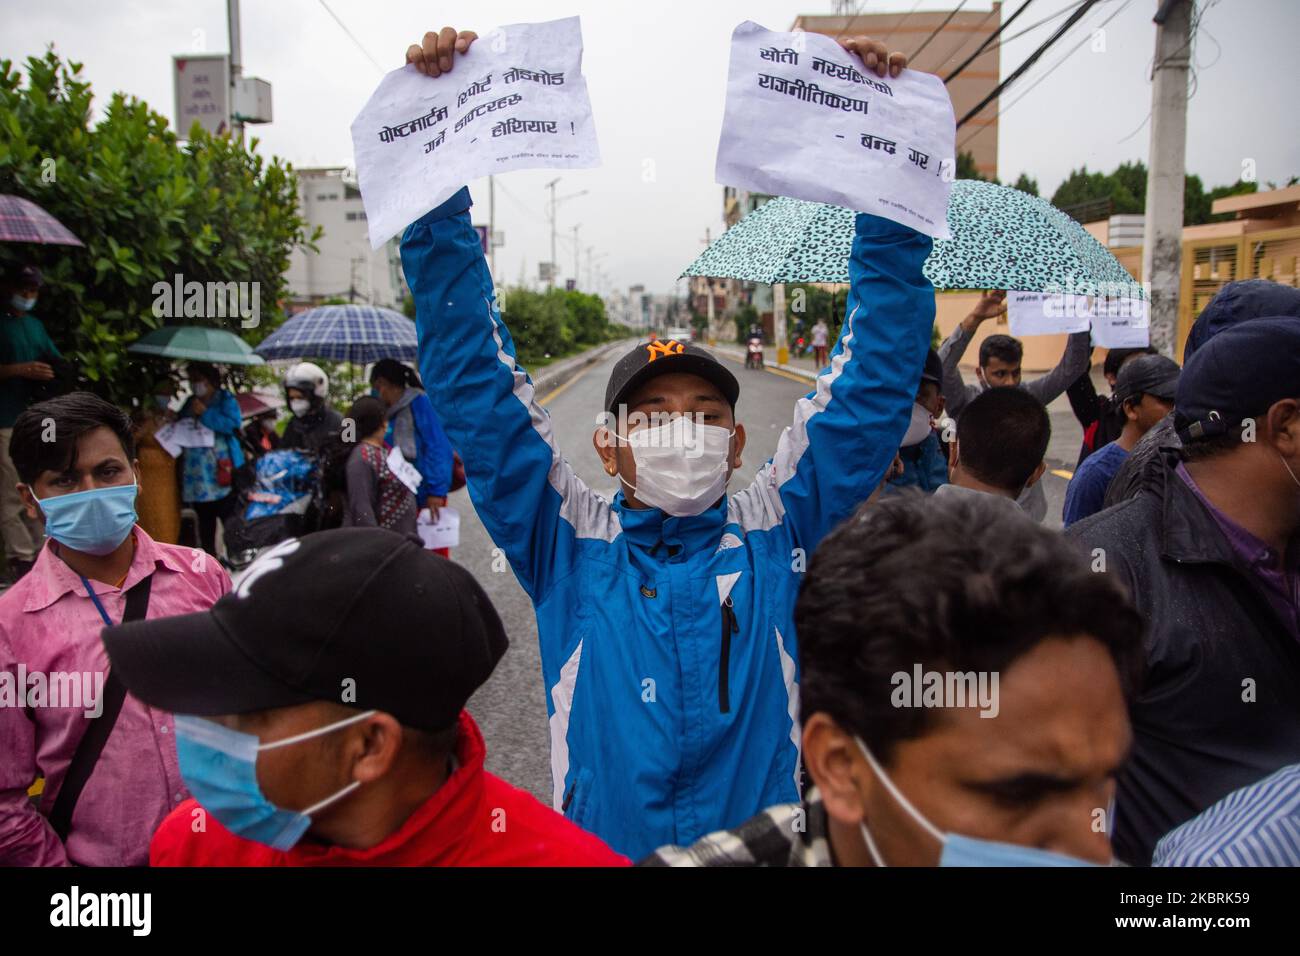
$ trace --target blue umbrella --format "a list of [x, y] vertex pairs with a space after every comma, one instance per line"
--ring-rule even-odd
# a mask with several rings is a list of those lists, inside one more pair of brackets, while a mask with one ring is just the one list
[[417, 337], [414, 322], [397, 311], [370, 305], [328, 305], [310, 309], [288, 320], [254, 350], [267, 360], [315, 358], [350, 362], [363, 365], [385, 358], [414, 362], [417, 355]]
[[[925, 276], [939, 289], [999, 289], [1105, 295], [1122, 286], [1125, 294], [1144, 299], [1142, 289], [1112, 253], [1075, 221], [1044, 200], [1002, 185], [972, 180], [954, 181], [947, 215], [953, 238], [936, 242], [924, 265]], [[683, 272], [684, 276], [727, 277], [767, 283], [798, 282], [848, 282], [848, 263], [854, 232], [854, 212], [837, 206], [779, 196], [756, 209], [716, 240]]]

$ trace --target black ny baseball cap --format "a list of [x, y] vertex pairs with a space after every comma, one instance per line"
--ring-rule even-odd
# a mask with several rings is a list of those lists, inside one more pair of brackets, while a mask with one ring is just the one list
[[1252, 319], [1225, 329], [1200, 346], [1188, 361], [1178, 383], [1173, 424], [1185, 445], [1241, 428], [1243, 420], [1261, 415], [1275, 403], [1284, 399], [1300, 397], [1300, 318], [1285, 316]]
[[739, 393], [739, 384], [734, 376], [712, 353], [692, 343], [669, 339], [638, 344], [615, 364], [607, 385], [604, 410], [613, 412], [642, 384], [659, 375], [671, 373], [686, 373], [696, 375], [715, 385], [734, 409]]
[[1144, 394], [1149, 394], [1157, 398], [1168, 401], [1174, 401], [1181, 370], [1175, 361], [1165, 356], [1156, 354], [1143, 354], [1130, 359], [1122, 365], [1117, 375], [1114, 393], [1117, 400], [1122, 401]]
[[344, 528], [284, 541], [256, 558], [235, 589], [204, 612], [106, 627], [102, 636], [114, 671], [137, 699], [169, 712], [201, 716], [239, 714], [322, 700], [387, 712], [409, 727], [434, 732], [452, 727], [470, 695], [488, 679], [508, 644], [500, 619], [481, 586], [465, 568], [422, 548], [416, 539], [378, 528]]

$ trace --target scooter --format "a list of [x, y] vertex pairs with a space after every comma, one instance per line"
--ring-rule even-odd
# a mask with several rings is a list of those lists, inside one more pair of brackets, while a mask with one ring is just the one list
[[747, 346], [747, 351], [745, 364], [746, 368], [754, 368], [761, 369], [764, 365], [764, 361], [763, 348], [761, 339], [755, 336], [748, 339]]

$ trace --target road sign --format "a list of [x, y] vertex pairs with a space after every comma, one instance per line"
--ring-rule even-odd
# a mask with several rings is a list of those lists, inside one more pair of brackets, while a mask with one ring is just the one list
[[177, 136], [186, 139], [195, 120], [209, 133], [216, 135], [230, 130], [230, 91], [229, 58], [227, 54], [196, 54], [173, 57], [174, 76], [175, 119]]
[[539, 262], [539, 280], [544, 282], [553, 281], [555, 274], [555, 267], [553, 263], [545, 262]]

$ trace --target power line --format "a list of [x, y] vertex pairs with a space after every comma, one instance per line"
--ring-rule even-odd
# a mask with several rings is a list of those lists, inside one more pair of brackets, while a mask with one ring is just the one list
[[386, 72], [385, 68], [370, 54], [356, 37], [328, 5], [324, 0], [320, 0], [321, 5], [353, 42], [357, 47], [381, 73]]
[[959, 4], [925, 40], [921, 45], [909, 58], [909, 62], [917, 57], [953, 18], [964, 6], [967, 0], [962, 0]]
[[1021, 76], [1090, 10], [1100, 0], [1086, 0], [1077, 10], [1006, 79], [1001, 82], [956, 124], [958, 129], [979, 113], [1005, 89]]
[[[1005, 22], [978, 47], [976, 51], [972, 54], [944, 79], [945, 84], [950, 82], [968, 66], [1008, 27], [1032, 4], [1035, 0], [1025, 0], [1022, 6], [1017, 9]], [[989, 16], [993, 16], [991, 11]]]
[[[964, 35], [959, 37], [955, 46], [951, 49], [947, 55], [941, 58], [938, 62], [940, 64], [948, 63], [967, 42], [970, 37]], [[995, 14], [999, 12], [1000, 7], [995, 6], [981, 19], [972, 32], [978, 34]], [[1033, 1], [1031, 0], [1026, 0], [1026, 4]]]
[[897, 30], [903, 26], [919, 6], [920, 0], [915, 0], [913, 6], [904, 16], [889, 32], [881, 41], [887, 46], [888, 41]]
[[[1087, 34], [1045, 73], [1038, 77], [1018, 96], [1004, 107], [1000, 108], [991, 119], [997, 119], [1008, 111], [1017, 103], [1026, 97], [1035, 87], [1046, 79], [1067, 60], [1085, 43], [1090, 39], [1093, 34]], [[1131, 4], [1132, 0], [1125, 0], [1125, 3], [1116, 10], [1099, 25], [1098, 29], [1103, 28], [1120, 14]], [[966, 137], [958, 147], [957, 152], [985, 129], [981, 127]]]

